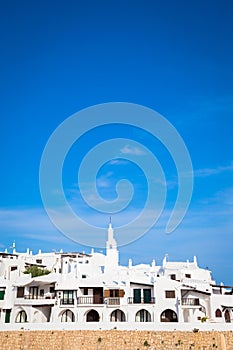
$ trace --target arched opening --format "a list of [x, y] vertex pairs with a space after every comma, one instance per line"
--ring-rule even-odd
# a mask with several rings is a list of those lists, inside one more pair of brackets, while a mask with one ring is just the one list
[[23, 323], [27, 322], [27, 315], [25, 311], [23, 310], [22, 310], [17, 314], [15, 322], [18, 323]]
[[89, 322], [99, 322], [100, 317], [98, 312], [97, 311], [92, 309], [92, 310], [89, 311], [86, 316], [86, 321]]
[[151, 315], [147, 310], [143, 309], [141, 310], [139, 310], [136, 314], [135, 321], [138, 322], [151, 322]]
[[113, 322], [125, 322], [126, 320], [124, 312], [118, 309], [117, 309], [113, 311], [110, 316], [110, 321]]
[[217, 309], [215, 312], [215, 316], [216, 318], [221, 317], [222, 317], [222, 313], [220, 309]]
[[227, 323], [231, 323], [231, 319], [229, 310], [226, 310], [224, 315], [225, 317], [225, 322]]
[[69, 311], [68, 309], [64, 311], [61, 315], [61, 322], [74, 322], [75, 320], [74, 314], [70, 309]]
[[171, 309], [167, 309], [161, 314], [160, 321], [163, 322], [178, 322], [177, 314], [172, 310]]

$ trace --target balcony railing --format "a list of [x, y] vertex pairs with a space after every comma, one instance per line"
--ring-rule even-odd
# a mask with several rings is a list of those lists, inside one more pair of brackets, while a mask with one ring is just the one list
[[182, 305], [189, 306], [199, 306], [200, 304], [199, 299], [197, 298], [182, 298]]
[[120, 298], [118, 297], [110, 297], [105, 299], [107, 305], [120, 305]]
[[60, 303], [62, 304], [60, 305], [74, 305], [74, 299], [61, 299]]
[[155, 304], [155, 299], [156, 298], [152, 297], [149, 299], [143, 298], [139, 299], [131, 297], [128, 297], [128, 304]]
[[26, 299], [53, 299], [55, 298], [55, 294], [53, 293], [50, 293], [46, 294], [42, 295], [44, 296], [30, 294], [28, 295], [24, 295], [23, 298]]
[[77, 299], [77, 303], [82, 305], [93, 304], [103, 304], [104, 300], [103, 297], [95, 296], [81, 296], [83, 297], [78, 297]]

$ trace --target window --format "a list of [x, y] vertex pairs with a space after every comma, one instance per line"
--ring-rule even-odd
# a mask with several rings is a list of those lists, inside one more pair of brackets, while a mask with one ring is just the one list
[[110, 290], [110, 297], [119, 297], [119, 290], [117, 289], [114, 289]]
[[73, 295], [73, 291], [67, 290], [69, 291], [64, 291], [63, 294], [63, 298], [61, 302], [64, 305], [72, 305], [74, 302]]
[[143, 302], [146, 303], [151, 303], [151, 289], [143, 289]]
[[40, 297], [44, 297], [44, 289], [40, 289]]
[[191, 278], [191, 274], [185, 274], [185, 278]]
[[17, 290], [17, 298], [23, 298], [24, 296], [24, 287], [18, 287]]
[[133, 303], [141, 303], [141, 289], [134, 289], [133, 292]]
[[9, 270], [13, 271], [17, 270], [17, 266], [11, 266], [11, 269]]
[[82, 278], [87, 278], [87, 275], [82, 275]]
[[73, 291], [67, 290], [69, 291], [64, 291], [63, 294], [64, 299], [72, 299], [73, 297]]
[[88, 288], [84, 288], [83, 291], [83, 295], [88, 295]]
[[55, 291], [55, 290], [54, 286], [51, 286], [49, 291], [51, 292], [49, 293], [54, 293]]
[[124, 297], [125, 293], [123, 289], [113, 289], [109, 290], [104, 290], [104, 297], [107, 298], [113, 297], [114, 298], [120, 298]]
[[41, 264], [42, 264], [42, 259], [36, 259], [36, 263]]
[[175, 298], [175, 291], [171, 290], [167, 291], [165, 291], [165, 297], [168, 298]]
[[171, 274], [170, 276], [171, 280], [176, 280], [176, 275], [175, 274]]
[[38, 297], [38, 287], [36, 286], [33, 286], [29, 287], [29, 297], [32, 299], [37, 299]]

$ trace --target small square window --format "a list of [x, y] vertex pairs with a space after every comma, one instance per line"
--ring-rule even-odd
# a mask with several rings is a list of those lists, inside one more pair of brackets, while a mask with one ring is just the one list
[[167, 291], [165, 291], [165, 297], [168, 298], [175, 298], [175, 291], [171, 290]]

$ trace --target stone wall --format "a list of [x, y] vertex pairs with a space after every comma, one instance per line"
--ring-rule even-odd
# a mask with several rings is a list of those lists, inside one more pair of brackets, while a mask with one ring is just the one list
[[129, 331], [109, 330], [87, 331], [83, 330], [67, 331], [31, 331], [22, 329], [21, 331], [0, 331], [0, 350], [43, 350], [47, 349], [52, 350], [113, 350], [147, 350], [202, 350], [233, 350], [233, 332], [201, 331], [196, 333], [192, 332], [170, 331], [161, 331], [157, 332], [151, 331]]

